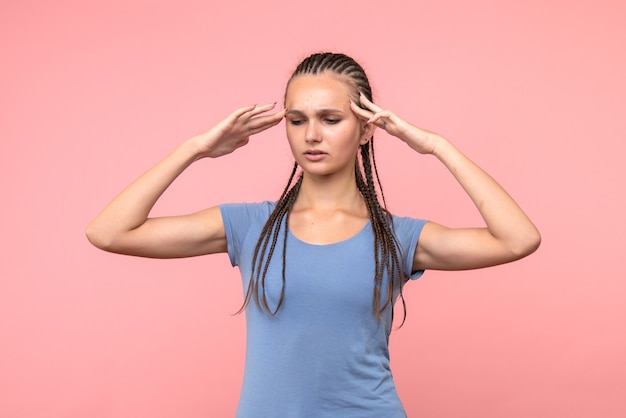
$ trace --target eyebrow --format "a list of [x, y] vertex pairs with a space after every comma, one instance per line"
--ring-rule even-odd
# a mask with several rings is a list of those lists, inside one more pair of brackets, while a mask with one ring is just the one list
[[[339, 109], [328, 108], [326, 109], [320, 109], [315, 112], [317, 114], [341, 114], [345, 113], [343, 111]], [[293, 110], [288, 110], [287, 114], [294, 115], [303, 115], [306, 113], [302, 111], [297, 109], [291, 109]]]

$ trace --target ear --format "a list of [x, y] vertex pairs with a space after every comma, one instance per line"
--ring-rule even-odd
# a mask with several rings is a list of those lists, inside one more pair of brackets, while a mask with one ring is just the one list
[[371, 123], [365, 123], [363, 128], [362, 131], [360, 144], [362, 145], [367, 143], [372, 137], [377, 126]]

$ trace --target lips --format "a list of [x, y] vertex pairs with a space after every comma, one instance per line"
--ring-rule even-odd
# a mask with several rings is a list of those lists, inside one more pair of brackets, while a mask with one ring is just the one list
[[314, 162], [323, 160], [327, 154], [328, 153], [326, 153], [320, 150], [312, 149], [304, 152], [304, 157], [308, 160]]
[[319, 155], [326, 154], [326, 153], [320, 150], [308, 150], [304, 152], [306, 153], [304, 154], [309, 155]]

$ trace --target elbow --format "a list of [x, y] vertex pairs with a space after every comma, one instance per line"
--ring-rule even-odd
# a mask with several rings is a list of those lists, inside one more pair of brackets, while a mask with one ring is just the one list
[[95, 247], [105, 251], [111, 251], [111, 239], [96, 225], [92, 222], [86, 227], [85, 233], [87, 240]]
[[525, 257], [535, 252], [539, 247], [541, 243], [541, 237], [538, 233], [536, 236], [529, 240], [524, 249], [523, 256], [524, 257]]
[[514, 259], [520, 259], [525, 257], [535, 252], [539, 247], [541, 243], [541, 236], [539, 232], [535, 227], [533, 230], [528, 232], [522, 238], [518, 239], [516, 243], [511, 249]]

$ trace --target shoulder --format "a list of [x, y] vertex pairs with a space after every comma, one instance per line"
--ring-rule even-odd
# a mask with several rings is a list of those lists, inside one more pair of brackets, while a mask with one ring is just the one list
[[227, 232], [237, 230], [239, 234], [243, 234], [250, 229], [260, 225], [264, 225], [276, 206], [276, 203], [271, 201], [264, 201], [256, 203], [233, 203], [223, 204], [219, 206], [224, 225]]
[[227, 249], [232, 265], [239, 265], [242, 254], [247, 252], [248, 245], [253, 249], [262, 229], [275, 206], [275, 202], [265, 201], [256, 203], [233, 203], [223, 204], [219, 206], [222, 216], [227, 245]]
[[274, 209], [276, 205], [276, 202], [270, 201], [261, 201], [263, 202], [249, 203], [233, 203], [221, 204], [219, 207], [223, 217], [228, 218], [233, 218], [244, 217], [250, 219], [258, 218], [259, 217], [267, 219]]
[[404, 216], [392, 215], [392, 220], [394, 232], [398, 234], [404, 234], [408, 233], [412, 235], [412, 234], [416, 232], [419, 234], [425, 225], [428, 221], [424, 219]]
[[414, 252], [423, 230], [428, 221], [420, 218], [392, 215], [393, 233], [400, 246], [406, 251], [410, 253]]
[[424, 219], [411, 217], [392, 215], [393, 228], [393, 232], [403, 260], [403, 269], [408, 274], [411, 279], [417, 279], [424, 273], [423, 269], [414, 269], [414, 262], [418, 244], [421, 240], [421, 236], [424, 226], [429, 222]]

